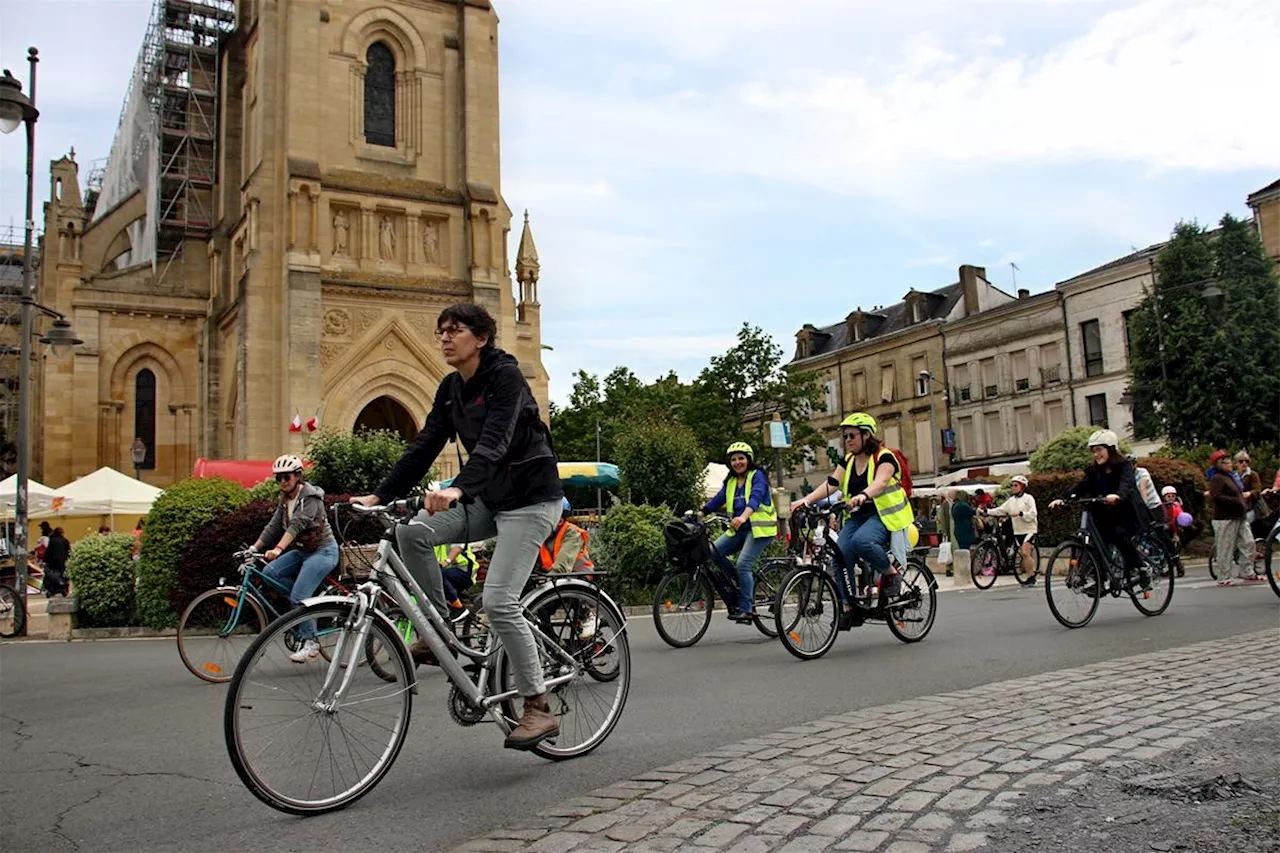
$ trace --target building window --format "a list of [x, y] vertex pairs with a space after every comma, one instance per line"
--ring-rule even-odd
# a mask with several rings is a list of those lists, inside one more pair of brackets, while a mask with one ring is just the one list
[[881, 366], [881, 403], [891, 403], [895, 398], [895, 368], [893, 364], [889, 364]]
[[1015, 409], [1015, 422], [1017, 431], [1018, 449], [1023, 452], [1028, 452], [1034, 449], [1036, 445], [1033, 413], [1030, 406]]
[[976, 436], [973, 418], [967, 417], [958, 419], [959, 434], [958, 439], [957, 456], [961, 458], [975, 458], [978, 454], [976, 443]]
[[980, 361], [981, 374], [983, 385], [983, 397], [994, 397], [998, 395], [999, 391], [999, 384], [997, 367], [995, 358], [987, 358]]
[[926, 396], [929, 392], [929, 380], [920, 375], [927, 370], [925, 357], [916, 357], [912, 359], [912, 378], [915, 385], [915, 397], [921, 397]]
[[833, 414], [837, 412], [837, 393], [836, 382], [832, 380], [825, 383], [824, 390], [824, 400], [825, 412], [829, 414]]
[[985, 413], [984, 420], [988, 455], [994, 455], [1004, 451], [1004, 438], [1000, 413]]
[[1045, 402], [1046, 437], [1050, 439], [1054, 438], [1066, 428], [1065, 406], [1061, 401]]
[[1012, 353], [1012, 368], [1015, 386], [1015, 391], [1024, 391], [1030, 389], [1030, 364], [1028, 351], [1023, 350]]
[[1058, 343], [1042, 345], [1040, 351], [1040, 359], [1042, 384], [1053, 384], [1061, 381], [1060, 352]]
[[1122, 313], [1125, 331], [1126, 351], [1126, 358], [1131, 362], [1133, 353], [1134, 331], [1134, 322], [1136, 315], [1136, 310], [1131, 310]]
[[853, 374], [853, 402], [855, 406], [865, 406], [867, 402], [867, 385], [866, 374], [862, 371], [858, 371]]
[[1104, 394], [1086, 396], [1086, 402], [1090, 425], [1104, 428], [1108, 427], [1106, 395]]
[[366, 56], [367, 65], [364, 82], [364, 122], [366, 143], [380, 146], [395, 147], [396, 108], [396, 75], [395, 58], [389, 47], [384, 42], [376, 42], [368, 48]]
[[151, 470], [155, 468], [156, 388], [156, 377], [152, 371], [145, 368], [138, 372], [135, 381], [135, 412], [134, 435], [142, 441], [146, 447], [146, 455], [142, 463], [137, 468]]
[[1088, 378], [1100, 375], [1104, 372], [1101, 334], [1098, 320], [1092, 320], [1081, 324], [1082, 346], [1085, 365], [1085, 373]]

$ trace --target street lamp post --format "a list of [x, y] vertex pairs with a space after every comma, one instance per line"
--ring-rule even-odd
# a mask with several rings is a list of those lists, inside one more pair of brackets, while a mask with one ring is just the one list
[[130, 448], [130, 456], [135, 469], [135, 478], [141, 481], [140, 468], [141, 464], [145, 461], [147, 452], [147, 447], [140, 437], [135, 437]]
[[28, 95], [23, 95], [21, 83], [6, 69], [0, 77], [0, 132], [11, 133], [21, 124], [26, 127], [26, 184], [22, 291], [21, 299], [18, 424], [14, 550], [16, 579], [24, 606], [27, 592], [28, 497], [30, 458], [29, 426], [31, 401], [30, 379], [32, 354], [33, 312], [38, 311], [56, 318], [53, 327], [39, 341], [50, 345], [57, 355], [63, 348], [83, 343], [73, 335], [70, 324], [62, 314], [39, 305], [34, 301], [33, 284], [32, 249], [34, 226], [34, 160], [35, 126], [39, 113], [35, 105], [38, 50], [32, 46], [28, 51], [29, 73]]

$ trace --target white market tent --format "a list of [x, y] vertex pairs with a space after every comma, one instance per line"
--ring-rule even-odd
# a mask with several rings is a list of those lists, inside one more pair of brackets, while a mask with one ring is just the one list
[[[28, 479], [28, 514], [32, 514], [49, 509], [55, 496], [55, 490], [32, 479]], [[0, 483], [0, 518], [9, 519], [14, 516], [14, 506], [16, 501], [17, 479], [16, 473]]]
[[709, 500], [717, 494], [729, 472], [728, 466], [720, 463], [708, 463], [702, 473], [702, 485], [705, 498]]
[[67, 499], [70, 504], [68, 509], [58, 512], [47, 510], [31, 515], [38, 518], [95, 515], [144, 515], [149, 512], [154, 502], [162, 490], [108, 467], [103, 467], [56, 490], [55, 496]]

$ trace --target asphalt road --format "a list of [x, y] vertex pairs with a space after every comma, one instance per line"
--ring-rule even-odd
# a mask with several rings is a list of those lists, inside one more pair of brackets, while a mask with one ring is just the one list
[[924, 643], [903, 646], [879, 623], [840, 636], [834, 649], [821, 661], [802, 663], [748, 626], [731, 625], [718, 613], [707, 636], [693, 649], [671, 650], [658, 639], [648, 618], [632, 620], [633, 683], [624, 717], [606, 744], [588, 757], [556, 764], [501, 748], [498, 732], [490, 725], [461, 729], [448, 720], [442, 676], [425, 672], [406, 746], [381, 786], [345, 812], [305, 819], [275, 813], [241, 787], [227, 759], [221, 724], [225, 687], [199, 682], [180, 665], [173, 640], [3, 644], [0, 651], [0, 847], [7, 851], [289, 851], [440, 850], [515, 818], [663, 764], [816, 717], [1154, 650], [1280, 627], [1280, 602], [1268, 587], [1214, 589], [1201, 570], [1186, 580], [1165, 616], [1145, 619], [1127, 599], [1105, 599], [1093, 624], [1076, 632], [1060, 628], [1047, 611], [1042, 589], [941, 592], [937, 624]]

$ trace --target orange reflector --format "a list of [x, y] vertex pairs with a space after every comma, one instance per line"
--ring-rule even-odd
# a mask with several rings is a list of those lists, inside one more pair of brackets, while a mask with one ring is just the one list
[[231, 597], [224, 597], [224, 603], [233, 608], [238, 607], [238, 599]]
[[796, 643], [800, 643], [801, 639], [797, 633], [791, 631], [788, 635], [791, 640]]
[[671, 609], [672, 605], [671, 600], [670, 602], [669, 600], [665, 602], [665, 606], [667, 609]]
[[211, 662], [207, 662], [203, 665], [203, 669], [214, 674], [221, 674], [223, 671], [221, 667]]

